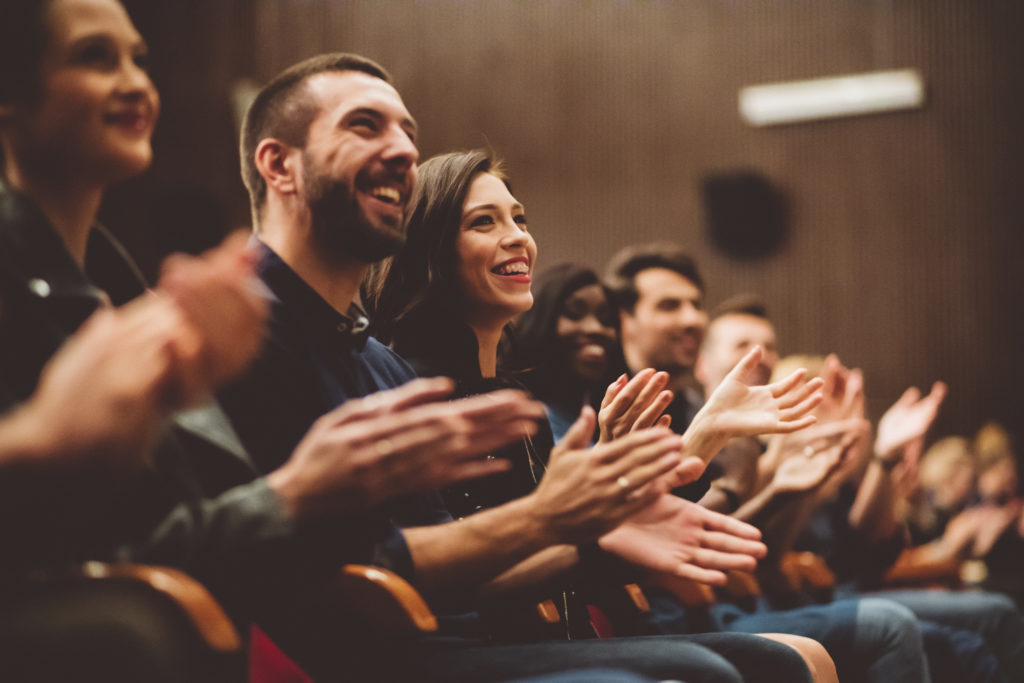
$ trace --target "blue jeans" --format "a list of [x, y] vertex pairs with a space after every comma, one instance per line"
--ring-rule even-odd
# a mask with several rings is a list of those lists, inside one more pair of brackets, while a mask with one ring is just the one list
[[[835, 662], [840, 680], [844, 683], [925, 683], [930, 681], [921, 633], [915, 617], [907, 608], [892, 602], [875, 598], [862, 598], [775, 612], [761, 606], [755, 612], [747, 612], [735, 605], [719, 604], [711, 608], [710, 623], [703, 626], [722, 631], [791, 633], [812, 638], [824, 645]], [[696, 621], [668, 596], [652, 592], [648, 594], [654, 614], [652, 620], [662, 631], [687, 630], [697, 626]]]
[[1024, 621], [1013, 600], [1001, 594], [979, 591], [911, 590], [883, 591], [872, 595], [904, 605], [919, 618], [956, 628], [975, 632], [981, 636], [996, 655], [1004, 672], [1010, 680], [1017, 682], [1024, 681]]

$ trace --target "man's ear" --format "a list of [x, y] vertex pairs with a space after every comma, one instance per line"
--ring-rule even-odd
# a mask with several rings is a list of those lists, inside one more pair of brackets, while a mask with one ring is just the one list
[[272, 188], [281, 195], [294, 194], [298, 189], [299, 178], [301, 171], [297, 160], [299, 156], [294, 148], [274, 138], [265, 138], [258, 144], [254, 153], [254, 163], [268, 188]]

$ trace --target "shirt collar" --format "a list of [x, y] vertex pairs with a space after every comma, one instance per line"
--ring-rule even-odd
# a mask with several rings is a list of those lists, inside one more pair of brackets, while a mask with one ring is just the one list
[[264, 243], [253, 238], [261, 253], [257, 268], [258, 274], [273, 293], [275, 304], [282, 320], [287, 320], [287, 324], [303, 328], [315, 338], [331, 345], [339, 345], [361, 351], [369, 338], [370, 322], [366, 312], [354, 301], [344, 314], [338, 312], [298, 275], [280, 256]]

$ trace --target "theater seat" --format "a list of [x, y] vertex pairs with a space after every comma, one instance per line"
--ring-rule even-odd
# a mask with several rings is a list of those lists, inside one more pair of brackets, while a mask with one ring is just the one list
[[39, 573], [7, 580], [0, 589], [0, 663], [5, 679], [38, 683], [75, 680], [142, 681], [165, 683], [241, 680], [245, 673], [241, 639], [231, 621], [204, 587], [178, 570], [127, 564], [89, 563], [67, 571]]
[[925, 557], [917, 548], [909, 548], [904, 550], [887, 572], [884, 578], [884, 586], [889, 587], [929, 587], [958, 588], [962, 586], [961, 575], [963, 562], [957, 558], [936, 560]]

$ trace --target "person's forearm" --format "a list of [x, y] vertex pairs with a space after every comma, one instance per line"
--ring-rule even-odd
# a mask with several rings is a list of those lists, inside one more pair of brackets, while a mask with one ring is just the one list
[[716, 428], [712, 414], [705, 407], [700, 410], [682, 436], [685, 453], [690, 456], [697, 456], [706, 463], [710, 462], [720, 450], [726, 446], [730, 439], [729, 434]]
[[867, 540], [872, 542], [890, 538], [897, 529], [893, 488], [890, 473], [876, 456], [869, 465], [849, 513], [849, 525]]
[[417, 587], [427, 593], [442, 593], [453, 588], [464, 590], [481, 586], [538, 552], [559, 543], [562, 539], [557, 538], [542, 517], [533, 513], [534, 502], [531, 495], [494, 508], [490, 509], [451, 523], [435, 526], [405, 529], [405, 537], [416, 569]]
[[573, 545], [562, 544], [549, 547], [531, 556], [502, 573], [483, 586], [481, 592], [486, 595], [503, 594], [525, 591], [533, 592], [542, 591], [548, 582], [561, 577], [579, 566], [580, 558], [578, 547]]
[[773, 485], [769, 484], [740, 506], [731, 516], [758, 527], [768, 518], [776, 514], [787, 507], [787, 503], [791, 502], [796, 496], [789, 494], [780, 494]]

